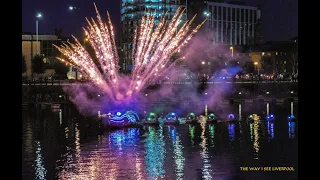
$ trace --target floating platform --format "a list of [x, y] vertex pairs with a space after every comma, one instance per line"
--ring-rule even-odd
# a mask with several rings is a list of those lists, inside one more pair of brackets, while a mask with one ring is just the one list
[[179, 120], [165, 120], [164, 123], [166, 125], [176, 125], [180, 124]]
[[145, 121], [142, 122], [143, 125], [149, 125], [147, 126], [155, 125], [159, 125], [160, 123], [156, 118], [155, 120]]

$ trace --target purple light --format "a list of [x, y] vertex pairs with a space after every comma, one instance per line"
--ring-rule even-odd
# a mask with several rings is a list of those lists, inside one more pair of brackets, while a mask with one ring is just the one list
[[234, 114], [229, 114], [228, 117], [230, 119], [234, 119], [235, 118]]

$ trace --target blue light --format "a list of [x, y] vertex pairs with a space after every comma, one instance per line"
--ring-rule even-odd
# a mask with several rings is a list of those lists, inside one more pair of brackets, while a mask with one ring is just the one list
[[267, 116], [267, 120], [274, 120], [274, 116], [275, 115], [271, 114]]
[[234, 119], [235, 118], [234, 114], [229, 114], [228, 117], [230, 119]]
[[121, 112], [117, 112], [117, 114], [116, 112], [117, 116], [121, 116]]
[[175, 116], [175, 113], [171, 113], [172, 116]]
[[295, 116], [294, 115], [290, 115], [289, 117], [288, 115], [288, 120], [296, 119], [295, 118]]

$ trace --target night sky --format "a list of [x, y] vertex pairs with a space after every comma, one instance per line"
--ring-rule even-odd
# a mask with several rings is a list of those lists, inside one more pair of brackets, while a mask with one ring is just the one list
[[[120, 27], [120, 6], [121, 0], [64, 0], [22, 0], [22, 32], [36, 32], [35, 17], [38, 12], [42, 13], [43, 17], [39, 22], [39, 34], [43, 33], [54, 34], [54, 28], [63, 28], [63, 36], [69, 36], [72, 34], [79, 38], [84, 35], [81, 27], [86, 26], [85, 17], [95, 17], [93, 2], [95, 2], [103, 18], [106, 19], [106, 10], [111, 14], [111, 19], [115, 27], [116, 36], [119, 37], [119, 33], [117, 33]], [[264, 23], [263, 37], [265, 41], [274, 40], [286, 40], [298, 35], [298, 0], [263, 0], [265, 1], [262, 8], [262, 19]], [[257, 5], [256, 0], [244, 0], [250, 5]], [[81, 9], [75, 11], [71, 11], [67, 8], [71, 5]]]

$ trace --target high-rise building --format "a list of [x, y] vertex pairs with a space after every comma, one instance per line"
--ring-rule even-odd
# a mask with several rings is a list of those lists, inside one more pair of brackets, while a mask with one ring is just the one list
[[[125, 71], [127, 70], [131, 70], [133, 66], [132, 55], [132, 46], [134, 34], [135, 29], [142, 17], [142, 16], [146, 15], [150, 13], [156, 17], [155, 24], [158, 24], [160, 19], [162, 15], [166, 12], [167, 19], [170, 20], [173, 16], [176, 11], [179, 7], [186, 8], [187, 0], [122, 0], [121, 5], [121, 25], [122, 33], [121, 31], [120, 54], [120, 65], [121, 69]], [[187, 9], [182, 18], [184, 22], [187, 18]]]
[[261, 35], [261, 11], [258, 7], [248, 6], [242, 3], [234, 2], [223, 3], [206, 1], [206, 7], [207, 11], [204, 13], [209, 16], [209, 18], [206, 24], [206, 27], [209, 33], [209, 37], [214, 43], [218, 43], [232, 45], [243, 45], [260, 43], [262, 38]]

